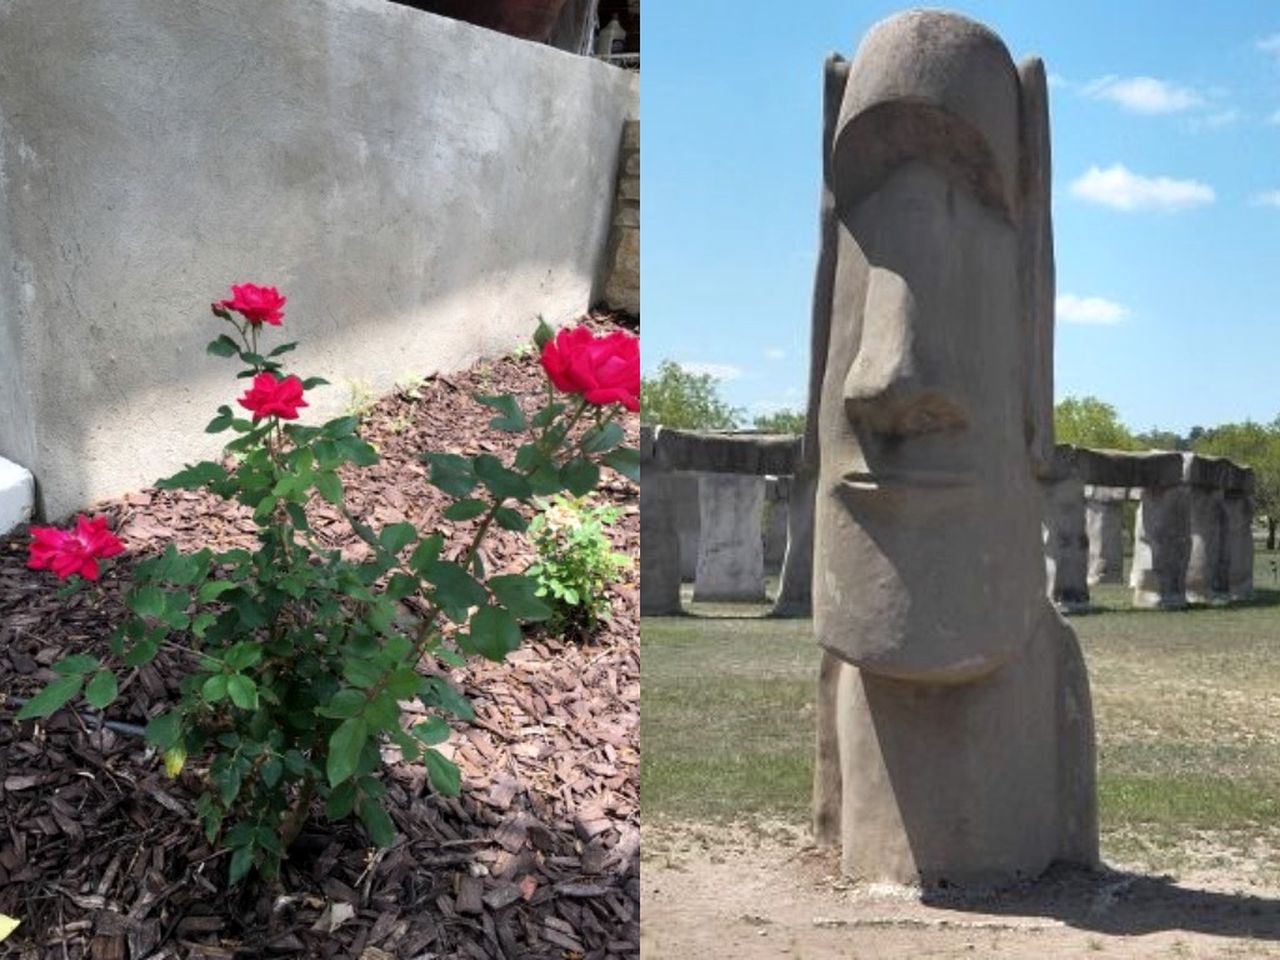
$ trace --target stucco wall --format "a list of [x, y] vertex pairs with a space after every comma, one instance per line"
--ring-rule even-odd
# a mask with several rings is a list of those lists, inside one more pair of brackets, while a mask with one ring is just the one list
[[529, 334], [536, 314], [561, 322], [584, 310], [600, 293], [622, 124], [638, 114], [638, 78], [603, 64], [379, 0], [0, 0], [0, 390], [0, 454], [30, 468], [37, 477], [43, 513], [53, 518], [143, 484], [219, 446], [202, 431], [218, 403], [231, 403], [243, 388], [231, 365], [203, 353], [217, 326], [207, 309], [235, 281], [277, 285], [289, 298], [284, 339], [301, 339], [292, 367], [335, 384], [310, 395], [312, 421], [342, 408], [352, 380], [387, 390], [397, 379], [460, 366], [510, 348]]

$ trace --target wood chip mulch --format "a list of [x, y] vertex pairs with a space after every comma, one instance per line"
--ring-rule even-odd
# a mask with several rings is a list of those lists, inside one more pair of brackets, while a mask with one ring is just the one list
[[[450, 677], [474, 701], [476, 723], [456, 723], [447, 746], [463, 770], [463, 795], [454, 801], [434, 795], [420, 766], [405, 764], [387, 747], [385, 784], [399, 836], [391, 849], [376, 850], [355, 823], [328, 824], [317, 810], [274, 885], [226, 886], [227, 857], [206, 845], [193, 811], [202, 769], [193, 761], [177, 780], [167, 779], [158, 760], [138, 737], [101, 729], [65, 710], [44, 724], [16, 723], [4, 696], [28, 697], [52, 677], [50, 665], [70, 652], [106, 652], [105, 637], [121, 616], [129, 563], [175, 542], [181, 550], [251, 544], [254, 527], [243, 510], [201, 493], [144, 490], [100, 505], [129, 551], [105, 578], [105, 598], [91, 590], [61, 601], [52, 576], [27, 570], [25, 531], [0, 539], [0, 912], [23, 921], [0, 955], [28, 960], [145, 960], [293, 956], [379, 960], [394, 958], [601, 958], [639, 955], [639, 750], [638, 487], [606, 469], [599, 496], [625, 509], [612, 534], [615, 548], [633, 557], [633, 570], [612, 592], [612, 622], [586, 644], [535, 634], [503, 665], [477, 659]], [[487, 428], [494, 411], [474, 403], [471, 394], [514, 392], [531, 411], [545, 396], [536, 357], [483, 362], [463, 373], [436, 376], [384, 399], [364, 414], [362, 432], [382, 453], [377, 467], [343, 474], [352, 512], [377, 526], [400, 521], [449, 532], [449, 555], [461, 554], [475, 522], [451, 524], [439, 518], [449, 499], [426, 483], [422, 451], [511, 453], [514, 438]], [[128, 674], [108, 719], [141, 725], [176, 699], [181, 655], [164, 651], [152, 664]], [[521, 571], [532, 555], [524, 535], [495, 531], [482, 556], [492, 573]], [[367, 549], [323, 503], [311, 513], [321, 540], [358, 560]], [[629, 444], [638, 443], [638, 416], [625, 421]], [[590, 322], [605, 330], [613, 321], [599, 315]]]

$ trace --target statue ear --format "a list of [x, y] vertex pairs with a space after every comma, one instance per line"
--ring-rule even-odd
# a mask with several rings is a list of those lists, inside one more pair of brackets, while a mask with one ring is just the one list
[[822, 164], [822, 182], [820, 200], [820, 237], [812, 309], [809, 393], [805, 433], [802, 448], [802, 459], [805, 466], [816, 471], [818, 460], [818, 434], [819, 408], [829, 346], [837, 238], [834, 192], [831, 180], [831, 161], [836, 125], [844, 95], [850, 63], [838, 54], [831, 53], [824, 64]]
[[1051, 211], [1051, 166], [1046, 74], [1042, 60], [1032, 57], [1019, 65], [1020, 97], [1020, 274], [1022, 278], [1024, 399], [1025, 434], [1034, 470], [1040, 475], [1049, 469], [1053, 456], [1053, 357], [1055, 281]]

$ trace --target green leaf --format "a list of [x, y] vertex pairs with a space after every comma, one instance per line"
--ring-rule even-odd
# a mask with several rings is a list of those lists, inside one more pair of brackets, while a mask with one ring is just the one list
[[286, 502], [285, 509], [296, 530], [306, 531], [310, 530], [309, 522], [304, 509], [298, 504], [294, 502]]
[[229, 406], [223, 405], [218, 408], [218, 415], [206, 426], [206, 432], [211, 434], [224, 431], [232, 426], [236, 418], [234, 413]]
[[349, 460], [359, 466], [371, 466], [379, 463], [379, 456], [371, 445], [353, 436], [345, 436], [339, 438], [335, 441], [340, 452]]
[[211, 704], [219, 702], [227, 696], [228, 690], [228, 680], [226, 675], [220, 673], [209, 676], [203, 684], [201, 693], [204, 699]]
[[559, 402], [554, 402], [547, 405], [534, 416], [531, 421], [533, 426], [540, 429], [549, 425], [557, 417], [567, 409], [566, 404]]
[[357, 716], [345, 720], [334, 732], [329, 741], [329, 752], [327, 764], [327, 774], [330, 785], [335, 787], [351, 777], [357, 768], [362, 750], [368, 737], [367, 722], [361, 717]]
[[491, 428], [510, 433], [524, 432], [528, 425], [524, 414], [514, 396], [510, 394], [503, 395], [479, 395], [475, 397], [476, 401], [499, 411], [502, 415], [491, 420], [489, 424]]
[[465, 499], [455, 502], [446, 508], [443, 515], [447, 519], [454, 521], [464, 521], [473, 519], [486, 512], [490, 505], [485, 501], [477, 499]]
[[458, 637], [459, 645], [470, 652], [478, 653], [493, 661], [501, 662], [509, 652], [519, 647], [522, 637], [517, 621], [508, 610], [498, 607], [485, 606], [478, 610], [471, 619], [469, 633]]
[[515, 532], [525, 532], [528, 528], [528, 523], [521, 514], [512, 508], [500, 507], [495, 512], [495, 519], [499, 526], [503, 529]]
[[569, 491], [576, 496], [582, 496], [593, 491], [599, 483], [599, 468], [590, 460], [583, 458], [575, 458], [564, 465], [560, 471], [560, 480]]
[[316, 712], [322, 716], [338, 719], [345, 719], [353, 717], [360, 713], [366, 702], [366, 695], [360, 690], [346, 688], [338, 690], [326, 705], [318, 708]]
[[222, 334], [216, 339], [208, 344], [206, 349], [209, 354], [225, 358], [231, 357], [237, 355], [240, 349], [238, 344], [227, 334]]
[[203, 638], [209, 628], [217, 621], [217, 617], [214, 613], [208, 612], [202, 612], [195, 617], [192, 622], [190, 628], [193, 634], [198, 638]]
[[116, 678], [112, 672], [104, 669], [99, 671], [88, 684], [85, 690], [85, 698], [95, 709], [102, 710], [113, 702], [118, 697], [118, 688]]
[[99, 660], [95, 657], [81, 654], [67, 657], [53, 666], [54, 671], [63, 676], [83, 676], [93, 671], [99, 667]]
[[466, 659], [455, 651], [449, 648], [441, 647], [435, 651], [434, 655], [442, 662], [446, 664], [458, 668], [466, 667]]
[[236, 582], [225, 580], [218, 580], [205, 582], [198, 591], [198, 600], [202, 603], [212, 602], [224, 593], [235, 589], [239, 586]]
[[542, 316], [538, 316], [538, 323], [533, 336], [534, 344], [540, 353], [547, 343], [554, 339], [555, 335], [555, 330], [544, 320]]
[[426, 567], [437, 559], [443, 546], [443, 536], [439, 534], [434, 534], [421, 541], [411, 556], [409, 563], [410, 568], [420, 575]]
[[357, 797], [357, 792], [356, 784], [349, 780], [331, 790], [326, 805], [326, 817], [332, 821], [340, 820], [348, 816], [354, 808]]
[[298, 342], [288, 342], [278, 346], [269, 352], [268, 357], [275, 357], [294, 350], [298, 346]]
[[320, 386], [328, 385], [330, 382], [320, 376], [306, 378], [302, 382], [304, 390], [310, 390]]
[[341, 505], [343, 500], [343, 486], [338, 476], [331, 472], [323, 472], [315, 474], [313, 481], [317, 490], [326, 501], [334, 505]]
[[433, 788], [442, 795], [456, 798], [460, 793], [461, 782], [460, 771], [458, 766], [433, 749], [426, 752], [425, 760], [429, 778]]
[[608, 453], [602, 458], [602, 462], [616, 471], [620, 474], [636, 483], [640, 483], [640, 458], [639, 451], [634, 448], [619, 448]]
[[158, 652], [158, 644], [153, 638], [142, 638], [123, 657], [124, 665], [131, 668], [142, 666], [154, 659]]
[[426, 721], [415, 725], [412, 729], [412, 735], [428, 746], [434, 746], [447, 740], [451, 734], [451, 728], [441, 717], [431, 716]]
[[166, 478], [158, 480], [155, 485], [158, 489], [198, 489], [204, 486], [228, 480], [227, 471], [218, 463], [211, 461], [204, 461], [193, 465], [188, 465], [182, 470]]
[[417, 539], [417, 531], [413, 524], [405, 522], [385, 526], [379, 537], [380, 545], [389, 553], [395, 555]]
[[227, 690], [233, 703], [239, 708], [247, 710], [257, 709], [258, 697], [256, 685], [252, 679], [241, 674], [234, 674], [227, 679]]
[[162, 751], [172, 748], [178, 741], [181, 735], [182, 715], [172, 711], [160, 715], [150, 721], [145, 728], [145, 740]]
[[323, 425], [322, 432], [328, 438], [334, 440], [343, 437], [352, 435], [359, 427], [359, 418], [352, 416], [346, 416], [329, 421]]
[[260, 775], [265, 785], [269, 788], [274, 788], [280, 781], [283, 774], [283, 764], [279, 757], [272, 757], [263, 764], [260, 771]]
[[395, 827], [389, 816], [379, 803], [374, 798], [366, 798], [360, 802], [359, 811], [359, 816], [369, 833], [371, 839], [378, 847], [389, 847], [395, 840]]
[[227, 652], [224, 658], [227, 666], [236, 671], [241, 671], [254, 666], [261, 661], [263, 654], [261, 645], [255, 642], [242, 641], [231, 647]]
[[611, 421], [601, 426], [592, 428], [583, 435], [579, 447], [584, 454], [594, 454], [603, 453], [613, 449], [625, 440], [625, 432], [617, 422]]
[[15, 717], [19, 720], [24, 720], [47, 717], [61, 708], [79, 693], [84, 683], [84, 678], [81, 674], [60, 677], [50, 683], [23, 706]]
[[464, 622], [466, 609], [485, 604], [488, 598], [487, 591], [457, 563], [436, 560], [424, 565], [420, 574], [437, 588], [435, 600], [455, 622]]
[[490, 454], [481, 454], [473, 459], [474, 472], [485, 484], [499, 500], [510, 498], [525, 500], [533, 494], [527, 478], [505, 467], [500, 459]]
[[234, 886], [247, 875], [254, 865], [254, 848], [250, 845], [245, 845], [234, 849], [230, 862], [228, 879], [230, 885]]
[[554, 612], [537, 597], [538, 583], [531, 578], [522, 574], [513, 574], [492, 577], [488, 581], [487, 585], [501, 604], [505, 607], [517, 618], [530, 621], [541, 621], [549, 618]]
[[427, 453], [421, 459], [431, 466], [430, 483], [455, 498], [467, 497], [478, 483], [471, 461], [457, 454]]

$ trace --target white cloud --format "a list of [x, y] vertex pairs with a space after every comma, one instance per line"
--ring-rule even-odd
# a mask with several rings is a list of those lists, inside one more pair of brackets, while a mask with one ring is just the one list
[[1257, 49], [1264, 53], [1274, 55], [1280, 57], [1280, 31], [1258, 40], [1256, 44]]
[[786, 351], [780, 348], [774, 347], [765, 349], [764, 355], [767, 359], [776, 361], [785, 359], [786, 355]]
[[1067, 78], [1060, 74], [1051, 72], [1046, 77], [1047, 86], [1051, 89], [1066, 88], [1071, 85]]
[[1235, 124], [1247, 118], [1247, 114], [1235, 107], [1231, 107], [1190, 120], [1192, 128], [1197, 130], [1206, 129], [1220, 129]]
[[1131, 172], [1124, 165], [1118, 163], [1104, 169], [1094, 166], [1070, 184], [1072, 194], [1083, 199], [1124, 211], [1155, 210], [1167, 212], [1176, 212], [1212, 203], [1217, 196], [1211, 186], [1194, 180], [1179, 180], [1167, 177], [1146, 177]]
[[1280, 189], [1275, 189], [1256, 194], [1253, 198], [1253, 205], [1258, 206], [1268, 206], [1280, 208]]
[[1056, 303], [1057, 316], [1066, 322], [1095, 325], [1111, 325], [1119, 323], [1129, 315], [1130, 311], [1122, 305], [1099, 297], [1082, 297], [1069, 293], [1058, 296]]
[[685, 372], [696, 375], [707, 375], [718, 381], [730, 381], [740, 378], [743, 374], [742, 369], [733, 365], [708, 362], [682, 362], [678, 364]]
[[1146, 76], [1127, 78], [1106, 76], [1092, 81], [1084, 85], [1082, 92], [1090, 98], [1111, 101], [1130, 111], [1145, 114], [1165, 114], [1178, 112], [1201, 106], [1205, 101], [1203, 96], [1192, 88], [1178, 86], [1169, 82]]

